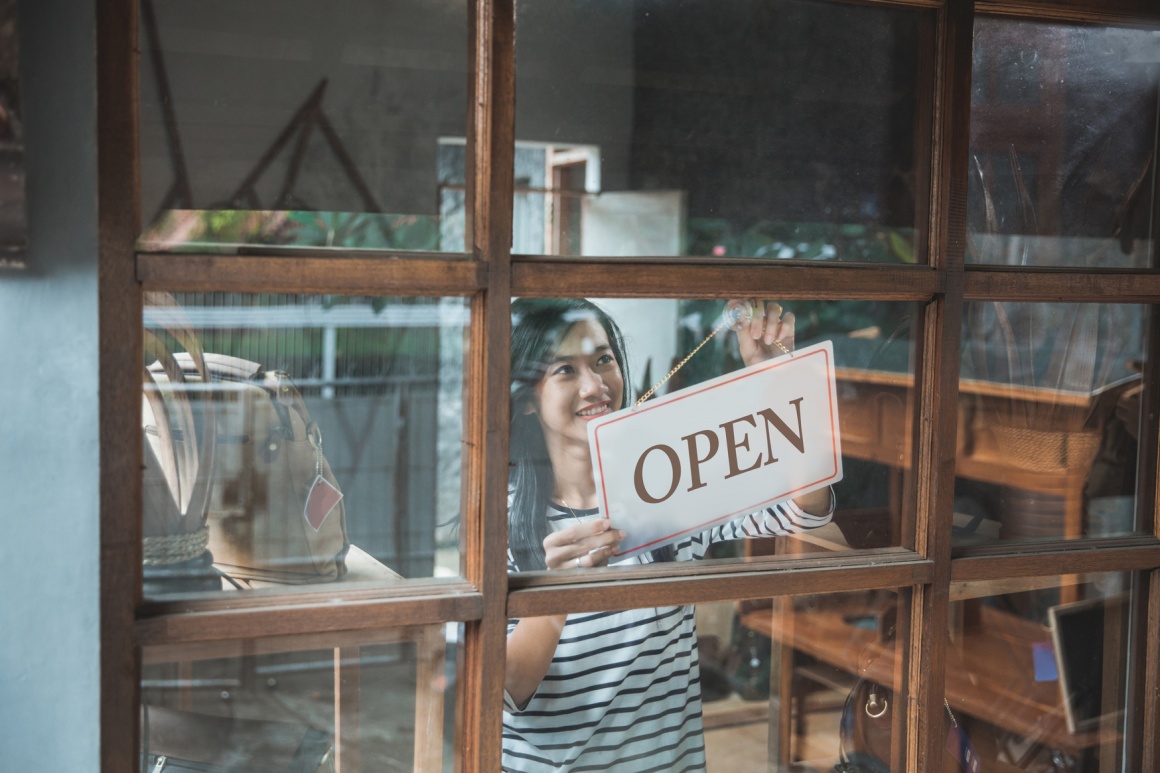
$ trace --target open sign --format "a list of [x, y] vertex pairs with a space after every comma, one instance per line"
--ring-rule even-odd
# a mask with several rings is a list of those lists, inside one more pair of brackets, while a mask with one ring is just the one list
[[827, 486], [843, 478], [832, 344], [827, 341], [669, 394], [637, 408], [611, 414], [589, 423], [588, 433], [600, 506], [615, 527], [628, 533], [617, 555], [626, 556], [658, 547], [775, 502]]

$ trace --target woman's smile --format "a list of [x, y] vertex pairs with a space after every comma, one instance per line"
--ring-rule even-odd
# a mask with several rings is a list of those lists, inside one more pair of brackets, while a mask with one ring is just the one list
[[577, 415], [587, 420], [590, 420], [606, 414], [610, 411], [609, 403], [606, 401], [599, 404], [589, 407], [577, 412]]

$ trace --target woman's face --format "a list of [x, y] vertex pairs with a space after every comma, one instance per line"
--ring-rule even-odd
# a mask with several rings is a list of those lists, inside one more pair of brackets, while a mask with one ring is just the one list
[[538, 416], [549, 449], [579, 444], [587, 449], [587, 422], [621, 407], [624, 386], [622, 375], [603, 327], [594, 318], [578, 321], [570, 328], [536, 389], [536, 395], [528, 410]]

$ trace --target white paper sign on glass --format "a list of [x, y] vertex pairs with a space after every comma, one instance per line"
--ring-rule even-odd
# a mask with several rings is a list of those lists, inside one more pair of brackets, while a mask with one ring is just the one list
[[657, 548], [725, 521], [759, 510], [764, 506], [833, 484], [843, 478], [832, 344], [828, 341], [721, 376], [593, 421], [587, 427], [600, 507], [614, 527], [627, 533], [617, 554], [622, 557]]

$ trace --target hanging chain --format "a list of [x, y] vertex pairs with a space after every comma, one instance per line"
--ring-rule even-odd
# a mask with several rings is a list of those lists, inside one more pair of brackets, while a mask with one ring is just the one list
[[[633, 411], [647, 400], [700, 350], [724, 328], [737, 323], [738, 319], [737, 315], [725, 313], [721, 321], [712, 332], [701, 341], [692, 351], [637, 400], [633, 406]], [[785, 354], [793, 354], [781, 342], [775, 339], [773, 343]]]
[[948, 702], [944, 696], [944, 705], [946, 709], [948, 715], [951, 721], [953, 726], [957, 728], [958, 724], [955, 716], [950, 707]]

